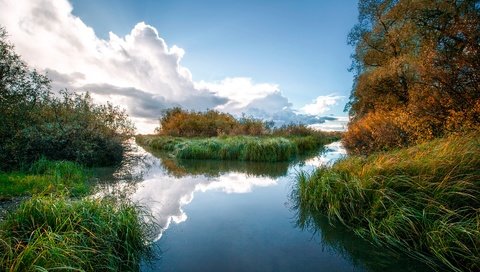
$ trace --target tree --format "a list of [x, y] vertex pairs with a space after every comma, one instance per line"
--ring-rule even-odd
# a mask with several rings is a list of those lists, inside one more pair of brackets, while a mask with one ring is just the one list
[[[453, 132], [479, 127], [480, 100], [479, 80], [480, 70], [479, 47], [480, 43], [479, 2], [472, 0], [456, 1], [442, 0], [360, 0], [359, 5], [359, 21], [352, 30], [349, 36], [349, 43], [355, 47], [355, 52], [352, 57], [352, 70], [355, 74], [355, 81], [347, 108], [352, 118], [346, 138], [347, 146], [354, 150], [365, 150], [361, 146], [367, 138], [382, 137], [396, 139], [389, 144], [383, 141], [381, 146], [371, 146], [370, 151], [405, 145]], [[379, 133], [376, 121], [396, 128], [384, 130], [397, 133], [396, 137]], [[380, 120], [382, 115], [389, 120]]]

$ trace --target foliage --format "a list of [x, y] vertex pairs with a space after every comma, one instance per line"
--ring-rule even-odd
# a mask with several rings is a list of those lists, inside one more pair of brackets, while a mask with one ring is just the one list
[[138, 271], [142, 258], [151, 256], [151, 247], [146, 243], [151, 228], [139, 218], [142, 214], [138, 207], [130, 203], [115, 203], [109, 200], [69, 200], [57, 196], [53, 197], [35, 197], [23, 203], [0, 224], [0, 271], [40, 271], [61, 270], [84, 271]]
[[93, 105], [89, 94], [76, 94], [63, 91], [56, 95], [51, 92], [50, 80], [45, 76], [35, 71], [31, 71], [15, 52], [13, 46], [6, 41], [6, 31], [0, 27], [0, 124], [0, 170], [27, 167], [42, 156], [54, 160], [69, 160], [88, 165], [106, 165], [116, 163], [121, 159], [124, 147], [122, 145], [123, 140], [133, 134], [133, 126], [124, 112], [108, 103], [104, 105]]
[[[299, 136], [304, 137], [309, 136], [326, 139], [330, 137], [338, 138], [341, 134], [337, 132], [325, 132], [312, 129], [303, 124], [290, 124], [275, 128], [273, 122], [264, 122], [244, 115], [238, 119], [229, 114], [211, 110], [204, 112], [187, 111], [177, 107], [166, 110], [160, 120], [160, 126], [156, 130], [157, 134], [166, 136], [183, 137], [206, 137], [229, 136], [241, 135], [258, 136], [266, 136], [268, 135], [280, 137], [295, 137]], [[152, 142], [151, 145], [166, 144], [170, 147], [170, 143], [158, 143]], [[174, 139], [164, 138], [157, 138], [160, 140], [175, 141]]]
[[191, 111], [191, 112], [186, 111], [179, 108], [171, 108], [173, 109], [166, 110], [160, 120], [160, 128], [156, 130], [163, 135], [192, 137], [193, 136], [204, 136], [208, 137], [229, 134], [234, 130], [232, 129], [240, 124], [234, 117], [229, 114], [219, 112], [214, 110], [210, 110], [204, 113]]
[[[348, 42], [356, 48], [352, 68], [355, 72], [355, 81], [348, 106], [352, 119], [345, 137], [345, 146], [353, 152], [371, 152], [399, 146], [406, 146], [453, 133], [478, 129], [480, 124], [480, 12], [478, 1], [470, 0], [461, 1], [361, 0], [359, 4], [359, 22], [351, 31]], [[397, 137], [391, 133], [398, 133]]]
[[324, 133], [324, 132], [313, 130], [314, 129], [308, 127], [304, 124], [285, 124], [287, 125], [283, 125], [280, 127], [276, 128], [272, 131], [272, 135], [277, 136], [310, 136]]
[[321, 167], [312, 174], [300, 173], [297, 178], [296, 197], [301, 209], [326, 214], [331, 222], [340, 222], [354, 230], [357, 234], [376, 243], [399, 249], [437, 268], [444, 265], [455, 271], [478, 271], [480, 267], [480, 171], [480, 137], [474, 133], [463, 136], [452, 136], [389, 153], [379, 153], [365, 158], [352, 156], [336, 163], [331, 168]]

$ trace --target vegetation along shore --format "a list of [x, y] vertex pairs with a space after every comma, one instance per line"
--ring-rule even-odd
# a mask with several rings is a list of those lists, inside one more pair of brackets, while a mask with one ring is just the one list
[[477, 1], [363, 1], [359, 2], [360, 20], [349, 36], [350, 43], [355, 46], [352, 69], [356, 76], [348, 109], [351, 120], [342, 141], [351, 155], [330, 167], [322, 167], [311, 173], [298, 174], [294, 199], [304, 214], [324, 214], [332, 224], [344, 224], [359, 235], [375, 243], [388, 246], [405, 252], [432, 266], [435, 270], [446, 269], [456, 271], [480, 271], [480, 81], [480, 45], [479, 41], [480, 15]]
[[55, 270], [86, 271], [139, 271], [141, 260], [148, 258], [152, 252], [147, 239], [154, 226], [145, 223], [143, 210], [133, 203], [108, 197], [101, 199], [89, 198], [95, 185], [87, 167], [113, 165], [120, 163], [126, 146], [122, 143], [133, 134], [134, 129], [125, 112], [110, 104], [99, 105], [93, 104], [88, 93], [82, 95], [65, 91], [55, 95], [51, 90], [50, 80], [45, 76], [29, 69], [6, 40], [6, 31], [0, 27], [0, 201], [21, 202], [0, 217], [0, 271], [40, 271]]

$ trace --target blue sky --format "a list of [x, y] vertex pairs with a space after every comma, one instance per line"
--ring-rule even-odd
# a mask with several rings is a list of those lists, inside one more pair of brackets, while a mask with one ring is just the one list
[[177, 45], [187, 51], [181, 63], [192, 72], [194, 80], [215, 81], [227, 77], [248, 76], [258, 82], [271, 82], [279, 84], [281, 91], [293, 104], [294, 108], [299, 108], [321, 95], [336, 94], [346, 97], [328, 112], [338, 115], [344, 115], [343, 107], [348, 98], [354, 76], [347, 70], [350, 64], [350, 55], [353, 49], [346, 42], [348, 33], [358, 19], [357, 0], [275, 1], [255, 1], [249, 0], [237, 1], [223, 0], [211, 1], [180, 0], [158, 1], [73, 0], [73, 13], [81, 18], [84, 22], [93, 27], [98, 36], [107, 39], [109, 30], [119, 35], [127, 35], [136, 23], [143, 21], [157, 28], [161, 37], [168, 43]]
[[[166, 0], [162, 1], [66, 0], [0, 0], [0, 25], [5, 26], [16, 50], [31, 67], [48, 74], [54, 90], [66, 88], [78, 92], [90, 92], [96, 103], [111, 102], [125, 109], [142, 133], [153, 132], [163, 111], [168, 108], [178, 106], [191, 110], [215, 109], [238, 116], [243, 113], [256, 118], [273, 121], [278, 125], [294, 122], [320, 125], [320, 129], [345, 129], [346, 115], [343, 110], [352, 86], [353, 75], [347, 71], [353, 49], [347, 45], [347, 35], [357, 20], [357, 2], [352, 0], [332, 1], [227, 1]], [[336, 121], [325, 116], [339, 116]]]

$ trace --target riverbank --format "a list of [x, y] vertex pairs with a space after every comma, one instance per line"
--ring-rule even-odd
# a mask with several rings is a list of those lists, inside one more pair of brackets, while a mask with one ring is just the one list
[[289, 161], [295, 158], [299, 155], [315, 151], [327, 144], [339, 140], [340, 137], [338, 133], [320, 133], [315, 135], [283, 137], [281, 136], [229, 136], [202, 138], [195, 138], [177, 137], [153, 135], [137, 135], [136, 140], [139, 145], [158, 151], [163, 151], [167, 152], [172, 156], [178, 159], [224, 160], [252, 161], [263, 162], [274, 162]]
[[142, 258], [148, 258], [151, 254], [151, 249], [146, 238], [150, 238], [152, 225], [145, 223], [142, 209], [135, 204], [124, 200], [119, 200], [107, 197], [100, 199], [82, 198], [93, 193], [93, 184], [90, 172], [77, 163], [65, 161], [50, 161], [42, 159], [33, 164], [28, 170], [22, 171], [0, 173], [0, 200], [9, 204], [8, 211], [2, 212], [0, 220], [0, 271], [25, 271], [59, 269], [86, 271], [134, 271], [139, 269]]
[[473, 134], [459, 136], [454, 136], [395, 151], [374, 154], [367, 157], [352, 156], [338, 162], [331, 167], [320, 167], [313, 174], [299, 173], [295, 197], [300, 209], [312, 211], [327, 215], [331, 223], [341, 223], [352, 229], [359, 235], [377, 244], [381, 244], [401, 250], [425, 262], [435, 268], [447, 267], [455, 271], [478, 271], [480, 267], [480, 136]]
[[22, 171], [0, 172], [0, 201], [4, 201], [22, 197], [29, 197], [33, 195], [39, 195], [58, 194], [66, 191], [72, 197], [84, 196], [90, 193], [92, 189], [92, 183], [90, 180], [90, 175], [86, 169], [79, 164], [67, 161], [50, 161], [42, 158], [34, 163], [28, 170]]

